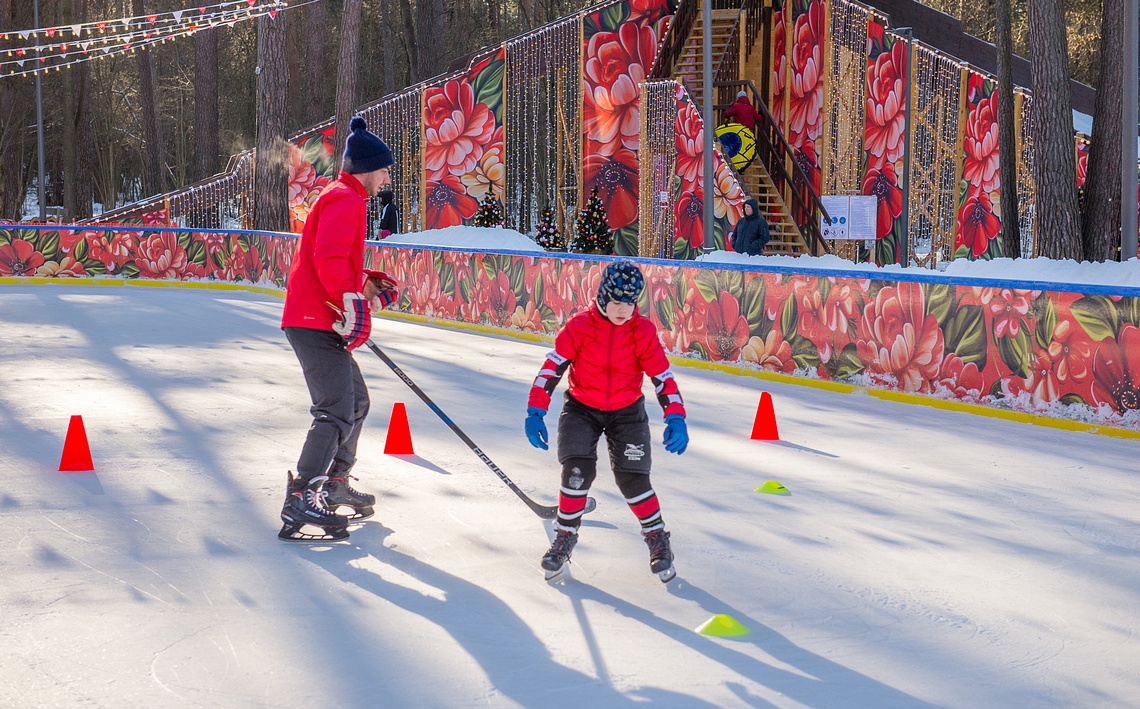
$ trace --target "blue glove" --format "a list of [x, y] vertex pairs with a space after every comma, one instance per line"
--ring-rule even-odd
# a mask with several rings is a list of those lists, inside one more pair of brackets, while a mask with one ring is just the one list
[[543, 419], [546, 411], [536, 407], [528, 407], [527, 411], [528, 415], [525, 424], [525, 429], [526, 435], [529, 441], [533, 446], [544, 450], [548, 450], [548, 431]]
[[689, 439], [686, 422], [684, 417], [678, 414], [672, 414], [666, 418], [666, 429], [664, 435], [664, 447], [669, 452], [679, 454], [683, 454], [687, 447]]

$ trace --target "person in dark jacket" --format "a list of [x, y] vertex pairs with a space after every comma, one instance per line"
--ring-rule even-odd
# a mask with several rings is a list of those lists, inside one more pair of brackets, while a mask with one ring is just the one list
[[378, 227], [381, 240], [392, 234], [399, 233], [399, 219], [398, 210], [394, 202], [394, 193], [391, 188], [384, 188], [378, 195], [381, 202]]
[[744, 126], [755, 134], [755, 124], [763, 118], [748, 98], [745, 91], [738, 92], [736, 101], [725, 111], [724, 118], [725, 122], [734, 122]]
[[743, 210], [744, 214], [733, 229], [732, 247], [736, 252], [751, 255], [761, 255], [770, 239], [770, 232], [767, 222], [759, 212], [759, 203], [754, 199], [750, 199], [745, 202]]

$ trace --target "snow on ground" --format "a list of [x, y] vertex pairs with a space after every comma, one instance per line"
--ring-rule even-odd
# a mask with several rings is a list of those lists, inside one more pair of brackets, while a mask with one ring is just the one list
[[[920, 276], [926, 278], [978, 278], [1032, 282], [1036, 284], [1081, 284], [1140, 288], [1140, 260], [1098, 263], [1039, 258], [1027, 259], [1000, 258], [989, 261], [952, 260], [940, 271], [917, 266], [905, 267], [898, 265], [880, 267], [865, 263], [856, 263], [831, 255], [818, 257], [752, 256], [726, 251], [714, 251], [697, 258], [702, 263], [756, 266], [801, 270], [820, 270], [854, 272], [874, 277]], [[509, 229], [457, 226], [444, 229], [394, 235], [378, 243], [385, 244], [432, 246], [499, 251], [543, 251], [530, 237]]]
[[[350, 542], [321, 548], [276, 541], [286, 470], [294, 464], [309, 419], [302, 373], [278, 328], [281, 300], [244, 292], [68, 285], [0, 286], [0, 505], [7, 532], [0, 540], [0, 705], [143, 707], [636, 707], [1128, 707], [1140, 694], [1137, 443], [691, 368], [676, 372], [688, 406], [692, 443], [682, 458], [654, 448], [655, 482], [673, 538], [680, 577], [666, 587], [651, 573], [635, 522], [606, 471], [593, 489], [600, 506], [586, 522], [567, 580], [547, 584], [537, 566], [551, 532], [376, 356], [357, 354], [374, 402], [361, 440], [358, 487], [380, 494], [376, 517], [353, 530]], [[522, 433], [526, 393], [549, 345], [385, 319], [374, 329], [377, 342], [525, 492], [546, 505], [556, 498], [555, 455], [531, 448]], [[82, 413], [97, 467], [94, 473], [56, 473], [68, 416]], [[407, 402], [416, 456], [385, 456], [384, 437], [393, 402]], [[766, 443], [747, 439], [761, 389], [773, 393], [783, 442]], [[752, 630], [738, 639], [711, 638], [693, 631], [714, 614], [728, 614]], [[788, 486], [790, 497], [752, 492], [769, 478]], [[658, 408], [650, 401], [654, 439], [663, 435]]]

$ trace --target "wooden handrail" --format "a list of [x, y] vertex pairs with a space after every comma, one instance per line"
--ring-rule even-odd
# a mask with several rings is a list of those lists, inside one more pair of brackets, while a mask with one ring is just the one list
[[831, 252], [820, 232], [819, 220], [821, 216], [830, 221], [830, 216], [824, 207], [809, 177], [795, 158], [795, 152], [778, 127], [751, 80], [716, 82], [716, 88], [725, 89], [741, 87], [750, 92], [753, 105], [760, 114], [762, 123], [755, 132], [758, 153], [777, 189], [784, 198], [790, 209], [791, 215], [813, 255], [820, 251]]

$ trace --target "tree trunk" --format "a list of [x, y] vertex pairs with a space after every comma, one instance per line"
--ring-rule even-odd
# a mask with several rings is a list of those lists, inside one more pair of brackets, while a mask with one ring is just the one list
[[1035, 227], [1038, 255], [1049, 258], [1082, 260], [1083, 254], [1075, 178], [1075, 156], [1064, 15], [1061, 0], [1029, 0], [1029, 35], [1032, 58], [1031, 76], [1034, 99], [1034, 178], [1036, 186]]
[[380, 2], [380, 39], [383, 65], [381, 83], [381, 92], [385, 96], [394, 92], [399, 88], [395, 70], [395, 52], [392, 22], [393, 24], [392, 2]]
[[[30, 169], [28, 165], [28, 148], [34, 127], [30, 131], [28, 126], [34, 124], [33, 110], [34, 104], [29, 88], [31, 80], [13, 78], [0, 81], [0, 219], [19, 221], [22, 217], [24, 198]], [[0, 0], [0, 30], [18, 29], [31, 26], [31, 3], [14, 8], [12, 0]]]
[[441, 0], [418, 0], [415, 9], [417, 65], [421, 80], [437, 75], [444, 65], [441, 42], [444, 32], [443, 21], [444, 11]]
[[[322, 1], [310, 5], [307, 12], [309, 26], [307, 35], [306, 58], [308, 76], [306, 83], [309, 124], [319, 123], [328, 116], [325, 97], [328, 80], [325, 70], [325, 39], [327, 35], [328, 16], [326, 2]], [[381, 5], [386, 7], [389, 0], [381, 0]]]
[[276, 231], [288, 231], [288, 180], [289, 158], [285, 132], [287, 124], [287, 67], [286, 50], [288, 12], [277, 12], [275, 17], [263, 16], [258, 19], [258, 57], [257, 126], [253, 225], [255, 230]]
[[195, 60], [195, 75], [194, 98], [195, 104], [194, 127], [194, 180], [203, 180], [217, 173], [219, 158], [219, 114], [218, 95], [219, 77], [217, 32], [203, 29], [194, 35]]
[[335, 138], [334, 159], [338, 161], [343, 154], [349, 130], [349, 124], [358, 106], [360, 42], [362, 13], [362, 0], [345, 0], [340, 33], [339, 52], [335, 104]]
[[995, 28], [995, 43], [997, 56], [998, 92], [999, 154], [1001, 234], [1003, 253], [1008, 259], [1021, 257], [1018, 211], [1016, 145], [1014, 113], [1015, 98], [1012, 77], [1012, 57], [1011, 0], [995, 0], [996, 23]]
[[410, 0], [400, 0], [400, 11], [403, 24], [403, 41], [409, 74], [407, 83], [411, 84], [420, 81], [423, 77], [418, 62], [418, 56], [416, 50], [416, 27]]
[[1086, 258], [1091, 261], [1116, 260], [1121, 229], [1119, 197], [1121, 189], [1121, 178], [1123, 86], [1123, 46], [1124, 0], [1104, 0], [1102, 25], [1100, 73], [1096, 88], [1092, 138], [1087, 165], [1083, 211], [1083, 239]]
[[[136, 52], [139, 77], [139, 99], [142, 111], [145, 147], [144, 154], [143, 197], [161, 193], [164, 189], [165, 182], [163, 178], [165, 161], [158, 103], [157, 76], [152, 55], [153, 47]], [[143, 0], [133, 0], [133, 12], [136, 17], [146, 14]]]

